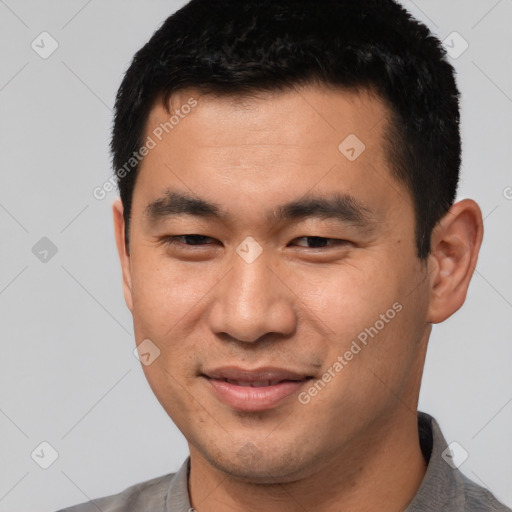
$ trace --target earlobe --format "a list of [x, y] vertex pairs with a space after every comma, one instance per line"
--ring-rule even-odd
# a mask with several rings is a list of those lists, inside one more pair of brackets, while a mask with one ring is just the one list
[[456, 312], [464, 303], [471, 278], [475, 269], [483, 235], [483, 223], [480, 209], [476, 202], [468, 198], [453, 205], [448, 212], [440, 221], [432, 233], [431, 242], [431, 252], [429, 256], [430, 292], [429, 308], [427, 321], [431, 323], [440, 323]]
[[124, 297], [128, 308], [131, 312], [133, 309], [133, 304], [131, 288], [131, 280], [130, 257], [126, 249], [125, 236], [125, 224], [123, 214], [124, 210], [122, 202], [119, 198], [114, 201], [112, 206], [113, 212], [113, 217], [115, 236], [117, 249], [121, 266], [122, 273]]

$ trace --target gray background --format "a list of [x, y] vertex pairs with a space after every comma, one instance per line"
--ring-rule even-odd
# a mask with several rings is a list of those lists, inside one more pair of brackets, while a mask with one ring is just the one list
[[[122, 75], [135, 52], [170, 14], [184, 3], [180, 1], [42, 1], [0, 0], [1, 63], [0, 70], [0, 173], [0, 315], [1, 350], [0, 363], [0, 512], [47, 511], [119, 491], [134, 483], [176, 470], [188, 453], [184, 439], [156, 401], [132, 352], [134, 346], [131, 317], [124, 303], [112, 229], [111, 206], [115, 191], [99, 202], [91, 191], [111, 176], [108, 149], [113, 100]], [[471, 478], [490, 488], [505, 504], [512, 505], [512, 270], [511, 220], [512, 216], [512, 131], [511, 0], [404, 0], [404, 5], [443, 40], [455, 30], [470, 44], [466, 51], [453, 60], [462, 92], [464, 152], [460, 197], [473, 197], [481, 204], [487, 233], [465, 307], [443, 324], [433, 328], [419, 408], [436, 416], [449, 442], [456, 440], [470, 455], [460, 468]], [[43, 30], [49, 32], [60, 47], [45, 60], [30, 46]], [[51, 452], [43, 447], [33, 459], [30, 454], [45, 440], [58, 452], [58, 459], [46, 470], [36, 463], [50, 462]], [[46, 236], [57, 248], [56, 254], [39, 252], [47, 248]], [[456, 52], [462, 50], [461, 41], [450, 39]]]

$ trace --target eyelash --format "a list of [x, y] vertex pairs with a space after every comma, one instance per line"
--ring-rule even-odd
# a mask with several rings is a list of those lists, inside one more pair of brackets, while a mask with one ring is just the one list
[[[206, 236], [202, 235], [190, 234], [185, 235], [169, 236], [162, 237], [161, 241], [164, 245], [171, 246], [179, 245], [191, 247], [199, 247], [205, 244], [188, 244], [181, 241], [180, 239], [192, 238], [206, 239], [213, 240], [213, 238]], [[334, 245], [319, 247], [310, 247], [298, 246], [308, 249], [322, 249], [341, 245], [345, 245], [349, 243], [347, 240], [323, 237], [315, 236], [304, 236], [293, 239], [296, 240], [303, 240], [301, 239], [311, 240], [332, 241], [336, 243]]]

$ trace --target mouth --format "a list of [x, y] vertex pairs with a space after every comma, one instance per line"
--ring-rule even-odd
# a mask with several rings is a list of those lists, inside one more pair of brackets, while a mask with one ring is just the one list
[[273, 386], [279, 384], [283, 382], [297, 382], [303, 379], [291, 380], [277, 380], [255, 381], [250, 381], [248, 382], [231, 379], [218, 379], [223, 380], [228, 383], [231, 384], [244, 387], [264, 387]]
[[313, 376], [308, 375], [297, 372], [279, 368], [263, 368], [252, 370], [243, 369], [235, 367], [225, 367], [206, 371], [200, 375], [205, 379], [210, 389], [219, 400], [233, 409], [240, 411], [255, 412], [275, 408], [286, 398], [298, 392]]

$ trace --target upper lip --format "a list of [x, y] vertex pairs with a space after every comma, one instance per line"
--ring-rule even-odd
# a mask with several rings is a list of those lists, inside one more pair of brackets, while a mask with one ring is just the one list
[[242, 382], [280, 381], [289, 380], [297, 381], [309, 378], [307, 374], [286, 369], [271, 367], [267, 367], [252, 369], [245, 369], [238, 367], [231, 366], [204, 370], [203, 375], [209, 378], [219, 380], [223, 380], [227, 379]]

